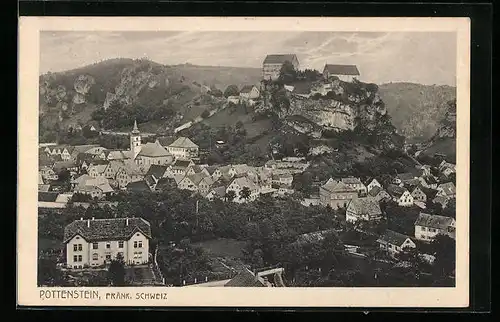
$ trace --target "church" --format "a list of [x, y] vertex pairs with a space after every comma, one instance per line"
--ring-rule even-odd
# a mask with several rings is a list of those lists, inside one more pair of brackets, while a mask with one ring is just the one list
[[174, 159], [173, 155], [168, 151], [157, 141], [151, 143], [142, 144], [140, 132], [137, 125], [137, 123], [135, 120], [133, 129], [130, 135], [130, 156], [135, 162], [138, 166], [145, 170], [149, 169], [149, 166], [153, 164], [158, 165], [168, 165], [172, 163]]

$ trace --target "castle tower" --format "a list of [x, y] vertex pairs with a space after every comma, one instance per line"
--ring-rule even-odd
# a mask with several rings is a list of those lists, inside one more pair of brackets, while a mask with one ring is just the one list
[[141, 149], [141, 140], [140, 131], [138, 130], [137, 123], [138, 122], [134, 121], [134, 126], [132, 131], [130, 135], [130, 151], [132, 151], [134, 160], [139, 153]]

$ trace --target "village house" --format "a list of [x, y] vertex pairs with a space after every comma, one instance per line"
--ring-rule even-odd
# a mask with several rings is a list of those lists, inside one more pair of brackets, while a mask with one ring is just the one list
[[415, 223], [415, 238], [419, 240], [426, 241], [431, 241], [438, 235], [446, 235], [454, 239], [455, 237], [456, 222], [454, 218], [437, 215], [433, 215], [425, 213], [420, 213]]
[[173, 155], [175, 159], [194, 159], [198, 158], [199, 154], [199, 147], [188, 138], [184, 137], [180, 137], [172, 143], [167, 147], [168, 152], [169, 152]]
[[108, 179], [101, 177], [93, 177], [87, 174], [85, 174], [71, 181], [71, 183], [74, 193], [88, 195], [92, 198], [96, 198], [100, 199], [104, 197], [114, 193], [114, 189], [110, 185]]
[[425, 203], [427, 200], [427, 196], [420, 186], [416, 185], [418, 186], [415, 186], [409, 190], [413, 198], [414, 202], [421, 202]]
[[418, 179], [418, 178], [415, 174], [410, 172], [405, 172], [407, 173], [401, 173], [396, 175], [392, 183], [402, 186], [408, 183], [408, 182], [412, 182], [414, 179]]
[[311, 92], [311, 88], [312, 84], [309, 82], [296, 82], [298, 83], [294, 83], [294, 90], [293, 88], [292, 94], [293, 94], [301, 98], [310, 98], [312, 94]]
[[64, 232], [64, 238], [63, 242], [66, 247], [66, 265], [69, 269], [96, 267], [108, 264], [119, 255], [122, 257], [126, 265], [137, 264], [147, 264], [149, 261], [149, 242], [152, 237], [150, 223], [141, 218], [85, 219], [82, 219], [74, 221], [65, 227]]
[[[235, 193], [235, 197], [233, 201], [241, 203], [242, 202], [250, 201], [254, 201], [259, 195], [260, 189], [253, 181], [246, 177], [235, 177], [232, 181], [228, 186], [226, 190], [226, 196], [230, 190]], [[245, 187], [249, 188], [250, 192], [250, 196], [246, 199], [241, 197], [241, 192]]]
[[449, 198], [455, 198], [456, 196], [456, 190], [455, 186], [452, 182], [448, 182], [448, 183], [439, 184], [436, 190], [438, 191], [436, 195], [437, 196]]
[[325, 64], [323, 71], [323, 76], [325, 80], [329, 80], [333, 77], [336, 77], [342, 81], [347, 82], [352, 82], [355, 78], [359, 78], [360, 74], [358, 69], [356, 65], [345, 65], [329, 64]]
[[223, 200], [224, 200], [226, 193], [226, 186], [222, 185], [221, 186], [213, 187], [210, 190], [205, 196], [209, 201], [212, 201], [216, 199]]
[[241, 99], [245, 100], [245, 101], [258, 99], [260, 95], [260, 92], [256, 85], [246, 85], [242, 87], [242, 88], [239, 95]]
[[284, 63], [288, 61], [294, 66], [295, 70], [299, 70], [300, 66], [297, 56], [294, 54], [270, 54], [272, 55], [267, 55], [263, 62], [262, 78], [266, 80], [275, 80], [279, 78], [281, 69]]
[[447, 207], [448, 204], [451, 199], [447, 197], [443, 196], [440, 196], [436, 195], [432, 200], [433, 203], [438, 204], [443, 208], [443, 209]]
[[240, 96], [229, 96], [227, 99], [228, 103], [239, 104], [240, 100]]
[[395, 185], [390, 185], [386, 188], [388, 193], [392, 198], [392, 200], [396, 202], [399, 206], [408, 207], [413, 205], [413, 198], [410, 192], [405, 188]]
[[454, 173], [456, 173], [456, 168], [455, 164], [450, 163], [443, 160], [439, 166], [439, 171], [447, 177], [451, 174]]
[[373, 178], [366, 186], [367, 192], [370, 192], [374, 187], [378, 187], [382, 188], [382, 186], [376, 178]]
[[118, 172], [124, 165], [124, 161], [122, 160], [111, 160], [106, 167], [105, 171], [104, 172], [104, 176], [108, 179], [113, 180], [115, 179]]
[[206, 168], [199, 165], [194, 164], [190, 166], [189, 166], [186, 172], [186, 175], [191, 175], [199, 173], [202, 173], [207, 176], [212, 176]]
[[107, 163], [98, 163], [96, 164], [90, 164], [87, 168], [86, 170], [89, 175], [94, 178], [101, 177], [105, 178], [105, 172], [108, 165]]
[[368, 192], [368, 196], [373, 198], [379, 202], [384, 201], [390, 200], [392, 199], [390, 195], [384, 189], [379, 186], [375, 186]]
[[71, 155], [74, 149], [74, 147], [67, 145], [58, 145], [56, 146], [50, 146], [45, 148], [45, 152], [46, 152], [52, 156], [57, 155], [59, 155], [63, 161], [67, 161], [72, 159]]
[[389, 255], [393, 257], [405, 250], [411, 249], [415, 249], [416, 245], [410, 237], [400, 233], [391, 230], [387, 230], [376, 240], [382, 250], [386, 251]]
[[147, 178], [147, 176], [151, 176], [155, 178], [157, 180], [159, 180], [168, 176], [167, 169], [168, 171], [168, 166], [162, 165], [151, 165], [145, 175]]
[[214, 183], [211, 177], [203, 173], [195, 173], [197, 174], [187, 175], [178, 183], [178, 188], [182, 190], [188, 190], [200, 192], [200, 194], [204, 195], [209, 192], [210, 187]]
[[272, 184], [283, 185], [287, 186], [291, 186], [291, 185], [293, 181], [293, 175], [289, 173], [281, 173], [279, 174], [273, 174], [272, 177]]
[[177, 176], [179, 175], [184, 176], [186, 175], [189, 168], [189, 167], [194, 165], [194, 163], [192, 160], [188, 160], [178, 159], [174, 161], [174, 163], [169, 166], [167, 170], [168, 172], [168, 176], [171, 177]]
[[147, 183], [145, 179], [144, 180], [134, 181], [135, 182], [130, 182], [126, 185], [125, 190], [131, 192], [149, 192], [153, 191], [153, 189], [148, 182]]
[[366, 197], [362, 198], [356, 198], [351, 200], [348, 205], [346, 212], [346, 222], [349, 222], [353, 223], [359, 220], [364, 220], [369, 221], [378, 220], [382, 218], [382, 212], [380, 208], [379, 202], [375, 199], [371, 197]]
[[119, 188], [123, 189], [131, 182], [143, 180], [145, 174], [141, 170], [133, 161], [129, 160], [129, 162], [125, 161], [122, 167], [117, 171], [115, 179], [117, 183]]
[[58, 180], [58, 176], [52, 168], [47, 166], [43, 166], [39, 168], [39, 172], [44, 181], [53, 181]]
[[359, 178], [349, 177], [345, 178], [342, 178], [341, 180], [344, 184], [353, 189], [357, 191], [358, 191], [358, 193], [362, 195], [366, 195], [367, 191], [367, 189], [365, 185], [363, 184]]
[[64, 170], [67, 170], [73, 173], [77, 173], [78, 171], [78, 167], [75, 162], [71, 160], [66, 160], [68, 161], [59, 161], [55, 162], [53, 166], [53, 170], [57, 173], [59, 173]]
[[427, 175], [419, 177], [420, 184], [424, 187], [434, 189], [436, 189], [438, 185], [438, 181], [431, 175]]
[[38, 208], [53, 209], [57, 209], [57, 208], [61, 209], [66, 207], [68, 202], [72, 199], [73, 193], [61, 193], [45, 191], [38, 191]]
[[322, 186], [321, 186], [319, 191], [320, 195], [320, 203], [325, 206], [329, 206], [334, 209], [342, 207], [347, 207], [347, 204], [353, 199], [358, 198], [358, 191], [348, 186], [340, 181], [340, 182], [330, 179]]

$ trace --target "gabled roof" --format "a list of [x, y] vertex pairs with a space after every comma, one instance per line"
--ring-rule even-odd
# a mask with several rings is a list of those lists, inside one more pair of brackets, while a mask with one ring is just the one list
[[150, 187], [156, 184], [157, 182], [154, 176], [150, 175], [146, 175], [144, 179], [144, 180], [149, 187], [150, 185]]
[[446, 207], [447, 204], [449, 200], [447, 197], [443, 196], [436, 196], [432, 201], [434, 202], [432, 203], [437, 203], [441, 205], [443, 208]]
[[432, 215], [424, 213], [420, 213], [416, 221], [415, 220], [415, 225], [439, 229], [445, 229], [449, 226], [453, 225], [455, 221], [454, 218], [437, 215]]
[[265, 286], [261, 279], [260, 279], [247, 269], [243, 269], [242, 271], [224, 285], [226, 287], [265, 287]]
[[50, 184], [39, 184], [38, 187], [38, 191], [41, 192], [49, 192], [50, 190], [50, 186], [51, 188]]
[[64, 243], [66, 243], [76, 235], [80, 235], [84, 239], [89, 242], [93, 242], [109, 240], [128, 240], [134, 233], [139, 232], [143, 233], [146, 237], [151, 238], [151, 228], [148, 222], [141, 218], [128, 218], [128, 226], [126, 218], [115, 218], [111, 219], [98, 219], [90, 220], [90, 226], [88, 220], [78, 220], [74, 221], [65, 227], [64, 232]]
[[171, 144], [175, 141], [175, 137], [170, 137], [171, 136], [167, 137], [161, 137], [157, 138], [157, 140], [161, 145], [165, 147], [165, 146], [169, 146]]
[[55, 202], [57, 198], [58, 194], [57, 192], [43, 192], [39, 191], [38, 194], [38, 201], [47, 202]]
[[191, 161], [190, 160], [186, 160], [178, 159], [174, 161], [174, 162], [171, 166], [172, 168], [177, 169], [186, 169], [191, 163]]
[[445, 183], [438, 185], [437, 189], [440, 190], [442, 190], [447, 196], [454, 195], [456, 194], [456, 190], [455, 185], [451, 182], [447, 182], [449, 183]]
[[329, 64], [325, 64], [324, 70], [328, 71], [329, 74], [340, 75], [348, 75], [359, 76], [360, 74], [358, 69], [356, 65], [347, 65]]
[[157, 179], [163, 178], [164, 175], [168, 168], [167, 166], [162, 165], [158, 165], [152, 164], [149, 168], [146, 174], [146, 176], [152, 175], [153, 176]]
[[344, 183], [340, 181], [338, 182], [332, 179], [331, 178], [332, 181], [329, 180], [326, 184], [321, 187], [332, 193], [341, 192], [357, 192], [356, 190], [348, 186]]
[[207, 182], [211, 185], [212, 181], [211, 177], [201, 172], [202, 173], [196, 173], [192, 175], [186, 176], [193, 182], [197, 187], [203, 179], [205, 179], [210, 180]]
[[396, 175], [396, 177], [402, 181], [406, 181], [410, 180], [415, 179], [415, 175], [414, 174], [410, 172], [405, 172], [407, 173], [401, 173]]
[[78, 153], [78, 154], [87, 152], [89, 150], [96, 147], [99, 147], [99, 145], [95, 144], [91, 144], [87, 145], [78, 145], [74, 146], [74, 151]]
[[169, 145], [169, 147], [188, 148], [198, 148], [198, 145], [197, 145], [190, 140], [189, 138], [183, 137], [179, 137], [179, 138]]
[[214, 175], [213, 174], [218, 168], [215, 166], [209, 166], [205, 168], [210, 175]]
[[152, 143], [147, 143], [141, 146], [141, 149], [138, 155], [140, 156], [151, 157], [160, 157], [171, 156], [171, 152], [170, 154], [159, 142], [156, 142]]
[[376, 215], [377, 216], [382, 214], [382, 212], [378, 201], [375, 199], [371, 197], [365, 197], [363, 198], [355, 198], [350, 201], [348, 207], [348, 209], [352, 209], [356, 210], [356, 214], [361, 216], [362, 215], [368, 215], [372, 216]]
[[298, 60], [296, 55], [294, 54], [270, 54], [272, 55], [267, 55], [265, 59], [264, 60], [263, 64], [282, 64], [287, 61], [291, 62], [295, 59]]
[[435, 184], [439, 182], [432, 176], [424, 176], [423, 178], [427, 184]]
[[235, 183], [242, 188], [246, 187], [250, 189], [252, 191], [257, 190], [258, 188], [254, 182], [246, 177], [242, 176], [244, 177], [237, 177], [232, 180], [231, 184], [234, 183]]
[[225, 196], [226, 192], [226, 186], [222, 185], [211, 189], [210, 192], [213, 192], [214, 195], [220, 198], [223, 198]]
[[408, 236], [391, 230], [387, 230], [379, 237], [378, 242], [383, 242], [394, 245], [398, 246], [402, 246], [402, 244], [408, 239], [412, 239]]
[[250, 93], [254, 87], [257, 87], [254, 85], [246, 85], [241, 88], [240, 93]]
[[123, 161], [123, 166], [120, 168], [123, 169], [127, 174], [132, 175], [142, 175], [143, 173], [142, 171], [133, 160], [127, 159]]
[[358, 178], [352, 177], [348, 177], [346, 178], [342, 178], [341, 181], [346, 184], [362, 184], [361, 180]]
[[55, 171], [59, 171], [63, 169], [67, 169], [76, 167], [76, 163], [75, 162], [70, 160], [71, 161], [61, 161], [55, 162], [53, 167]]
[[321, 241], [325, 238], [325, 236], [331, 233], [335, 233], [335, 230], [331, 229], [326, 230], [318, 231], [303, 234], [299, 235], [296, 240], [295, 243], [302, 244], [306, 244]]
[[396, 185], [391, 185], [393, 184], [389, 185], [388, 184], [387, 191], [391, 196], [399, 198], [400, 197], [408, 190], [404, 188]]
[[372, 197], [377, 197], [379, 194], [384, 193], [388, 194], [387, 193], [384, 189], [379, 186], [374, 186], [368, 193], [368, 195]]
[[127, 183], [126, 189], [129, 191], [134, 191], [138, 192], [143, 191], [151, 191], [151, 190], [149, 186], [144, 179], [139, 181], [131, 182], [128, 185]]

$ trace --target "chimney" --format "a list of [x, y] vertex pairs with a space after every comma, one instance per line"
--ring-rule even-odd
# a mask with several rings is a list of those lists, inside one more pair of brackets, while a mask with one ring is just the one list
[[88, 219], [87, 222], [87, 227], [90, 227], [90, 219]]
[[126, 226], [130, 225], [129, 224], [129, 220], [130, 219], [126, 218]]

